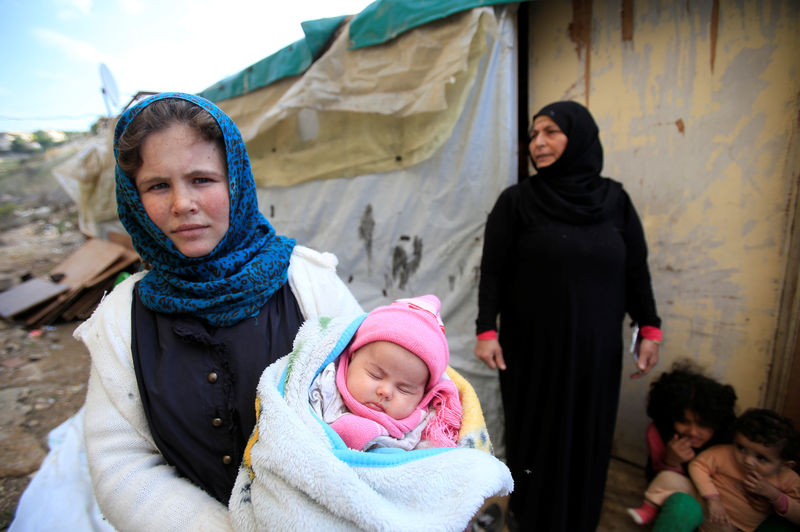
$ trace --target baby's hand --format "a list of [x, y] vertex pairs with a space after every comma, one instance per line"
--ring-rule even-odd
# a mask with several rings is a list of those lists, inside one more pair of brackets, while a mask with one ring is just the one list
[[668, 443], [665, 459], [665, 463], [673, 467], [678, 467], [682, 464], [691, 460], [695, 457], [695, 453], [690, 444], [690, 439], [687, 437], [681, 437], [676, 433]]
[[708, 505], [709, 518], [711, 522], [721, 525], [731, 525], [726, 511], [718, 497], [717, 497], [707, 499]]
[[761, 496], [771, 501], [779, 497], [781, 493], [781, 491], [755, 471], [752, 471], [747, 473], [742, 483], [742, 485], [746, 491], [752, 494]]

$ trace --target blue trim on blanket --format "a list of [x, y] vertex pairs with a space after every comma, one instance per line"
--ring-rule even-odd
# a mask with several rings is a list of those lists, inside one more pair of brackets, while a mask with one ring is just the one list
[[364, 313], [352, 321], [343, 331], [334, 347], [318, 369], [312, 379], [312, 382], [322, 372], [325, 367], [339, 357], [350, 342], [356, 331], [367, 316], [368, 314]]
[[[327, 365], [338, 357], [349, 343], [358, 328], [367, 316], [365, 312], [353, 320], [343, 331], [338, 340], [312, 379], [312, 382]], [[287, 364], [283, 370], [278, 385], [278, 391], [281, 396], [285, 398], [285, 386], [289, 364]], [[318, 318], [322, 320], [327, 318]]]
[[420, 449], [408, 451], [397, 448], [375, 448], [368, 451], [359, 451], [348, 448], [339, 435], [334, 431], [330, 425], [319, 418], [309, 406], [313, 417], [319, 422], [327, 436], [333, 448], [331, 450], [336, 457], [350, 466], [369, 467], [387, 467], [399, 465], [445, 452], [455, 448], [438, 448]]
[[383, 448], [374, 449], [366, 452], [349, 449], [333, 449], [332, 451], [335, 456], [350, 466], [363, 467], [390, 467], [409, 463], [414, 461], [457, 449], [457, 447], [447, 447], [445, 448], [439, 448], [419, 449], [407, 451], [401, 449]]

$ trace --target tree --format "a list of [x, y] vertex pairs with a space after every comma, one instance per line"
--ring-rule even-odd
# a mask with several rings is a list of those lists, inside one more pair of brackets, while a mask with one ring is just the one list
[[39, 131], [34, 132], [34, 140], [39, 143], [43, 150], [45, 150], [54, 144], [53, 140], [47, 132], [42, 130], [37, 130]]
[[29, 151], [28, 144], [25, 139], [21, 136], [14, 136], [11, 143], [11, 147], [12, 151], [17, 152], [24, 152]]

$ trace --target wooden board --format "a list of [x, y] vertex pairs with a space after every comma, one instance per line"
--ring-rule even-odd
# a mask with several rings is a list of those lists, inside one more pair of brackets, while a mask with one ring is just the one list
[[86, 281], [85, 286], [90, 287], [100, 283], [124, 270], [126, 270], [140, 260], [139, 254], [132, 250], [125, 249], [118, 259], [105, 270], [90, 280]]
[[36, 306], [44, 303], [69, 290], [69, 286], [65, 284], [55, 283], [44, 279], [32, 278], [4, 292], [0, 293], [0, 317], [7, 319], [12, 318], [17, 315]]
[[51, 277], [58, 280], [58, 282], [69, 285], [73, 289], [78, 289], [103, 272], [125, 253], [126, 249], [124, 246], [93, 237], [85, 243], [51, 271]]
[[131, 250], [134, 250], [131, 237], [127, 233], [123, 233], [115, 231], [109, 231], [107, 236], [107, 240], [113, 243], [119, 244]]
[[[86, 288], [107, 279], [114, 274], [138, 261], [138, 255], [124, 246], [95, 238], [89, 240], [60, 264], [51, 271], [51, 277], [69, 286], [69, 290], [61, 294], [54, 300], [38, 308], [25, 317], [25, 326], [30, 327], [39, 327], [53, 322], [80, 299]], [[81, 301], [80, 307], [85, 307], [86, 301]]]

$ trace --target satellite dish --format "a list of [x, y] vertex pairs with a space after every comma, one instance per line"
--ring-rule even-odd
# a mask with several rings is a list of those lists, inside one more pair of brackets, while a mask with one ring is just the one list
[[103, 95], [107, 111], [107, 115], [111, 118], [113, 108], [115, 111], [115, 115], [119, 104], [119, 95], [116, 83], [109, 69], [104, 63], [100, 63], [100, 76], [102, 84], [101, 91]]

